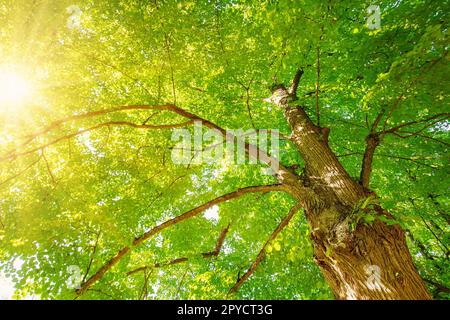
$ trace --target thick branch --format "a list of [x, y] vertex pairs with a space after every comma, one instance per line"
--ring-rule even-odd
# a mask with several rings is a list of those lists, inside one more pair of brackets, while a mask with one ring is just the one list
[[287, 191], [285, 186], [278, 184], [273, 185], [257, 186], [246, 187], [214, 199], [183, 214], [165, 222], [148, 231], [142, 235], [136, 238], [133, 242], [133, 246], [137, 246], [149, 238], [158, 233], [162, 230], [170, 226], [187, 219], [197, 215], [202, 212], [213, 206], [231, 199], [237, 198], [245, 194], [250, 193], [260, 192], [281, 191]]
[[377, 116], [372, 125], [370, 129], [370, 133], [366, 138], [366, 148], [364, 153], [360, 175], [360, 183], [365, 189], [369, 189], [370, 177], [372, 170], [372, 166], [373, 158], [375, 151], [381, 140], [379, 134], [376, 133], [376, 130], [382, 118], [385, 111], [381, 109], [381, 112]]
[[301, 208], [301, 204], [299, 203], [290, 209], [288, 214], [280, 223], [270, 236], [266, 241], [258, 254], [255, 260], [250, 267], [243, 276], [238, 279], [234, 286], [230, 289], [228, 294], [236, 293], [239, 288], [255, 271], [258, 266], [262, 261], [264, 257], [267, 247], [288, 224], [296, 212]]
[[[285, 177], [292, 176], [288, 178], [294, 179], [293, 175], [289, 173], [287, 169], [280, 164], [278, 160], [272, 157], [262, 150], [256, 146], [244, 141], [244, 147], [246, 152], [249, 156], [254, 155], [258, 155], [261, 162], [267, 165], [271, 166], [275, 165], [279, 167], [279, 172], [274, 172], [280, 176]], [[237, 137], [232, 133], [222, 128], [208, 120], [202, 118], [196, 115], [175, 106], [172, 106], [172, 111], [184, 117], [197, 121], [201, 121], [202, 125], [203, 125], [210, 129], [216, 130], [228, 141], [234, 142]]]
[[297, 98], [297, 92], [300, 80], [304, 73], [304, 71], [301, 67], [300, 69], [298, 69], [295, 75], [291, 86], [289, 92], [292, 97]]
[[230, 226], [230, 224], [228, 224], [226, 228], [223, 229], [217, 241], [214, 251], [203, 253], [202, 252], [202, 256], [206, 258], [207, 257], [218, 256], [221, 250], [226, 236], [229, 230]]
[[[366, 138], [366, 147], [363, 158], [362, 167], [360, 175], [360, 182], [363, 187], [367, 189], [369, 188], [370, 177], [372, 170], [372, 166], [373, 158], [375, 151], [381, 140], [384, 135], [389, 134], [393, 134], [401, 138], [405, 138], [418, 135], [424, 130], [434, 124], [444, 120], [450, 115], [449, 113], [443, 113], [431, 116], [427, 118], [409, 122], [403, 123], [397, 126], [393, 127], [389, 129], [384, 129], [380, 132], [376, 132], [376, 130], [384, 113], [383, 109], [378, 115], [372, 126], [369, 134]], [[398, 132], [401, 129], [405, 127], [417, 124], [431, 122], [429, 123], [418, 131], [410, 134], [406, 136], [399, 135]]]
[[360, 182], [362, 186], [366, 189], [370, 188], [369, 187], [370, 178], [372, 170], [372, 166], [373, 158], [376, 148], [380, 142], [379, 136], [375, 134], [370, 134], [366, 139], [367, 143], [362, 162], [362, 168], [360, 174]]
[[[135, 105], [123, 106], [70, 116], [53, 122], [48, 126], [33, 134], [28, 136], [27, 140], [18, 147], [22, 147], [34, 140], [37, 137], [57, 128], [61, 125], [65, 123], [117, 112], [133, 110], [153, 110], [170, 111], [193, 121], [200, 121], [205, 126], [211, 129], [216, 130], [228, 141], [235, 141], [236, 137], [232, 133], [209, 121], [172, 104], [165, 104], [163, 105]], [[261, 162], [272, 167], [278, 167], [280, 171], [273, 173], [281, 180], [295, 180], [296, 176], [292, 174], [284, 167], [279, 163], [278, 159], [273, 158], [266, 152], [247, 142], [244, 142], [244, 147], [246, 152], [249, 156], [258, 155]], [[15, 150], [0, 158], [0, 161], [17, 157], [29, 154], [38, 150], [42, 150], [48, 146], [63, 140], [69, 139], [77, 135], [96, 128], [109, 125], [105, 123], [57, 139], [49, 143], [25, 152], [17, 153]], [[138, 128], [149, 128], [157, 129], [178, 127], [186, 125], [191, 122], [185, 122], [181, 124], [171, 125], [148, 125], [144, 124], [140, 125], [117, 121], [119, 122], [109, 122], [110, 126], [114, 123], [131, 126]]]
[[85, 282], [81, 286], [76, 292], [78, 295], [84, 292], [96, 282], [102, 278], [104, 274], [120, 261], [131, 249], [138, 246], [153, 236], [165, 229], [185, 220], [193, 217], [213, 206], [226, 201], [237, 198], [246, 194], [260, 192], [282, 191], [286, 191], [286, 187], [279, 184], [274, 185], [254, 186], [245, 187], [219, 197], [186, 212], [178, 216], [158, 225], [141, 235], [135, 238], [130, 246], [127, 246], [123, 248], [112, 258], [108, 261], [93, 275]]
[[383, 108], [378, 114], [371, 127], [370, 131], [372, 132], [376, 132], [376, 131], [381, 120], [384, 114], [385, 110]]

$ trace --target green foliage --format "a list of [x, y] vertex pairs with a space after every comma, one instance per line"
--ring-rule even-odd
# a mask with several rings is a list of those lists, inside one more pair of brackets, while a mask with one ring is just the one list
[[[267, 0], [263, 1], [76, 1], [82, 12], [79, 28], [67, 28], [69, 1], [0, 1], [0, 60], [5, 63], [24, 65], [38, 94], [22, 113], [0, 113], [0, 158], [12, 150], [19, 150], [28, 135], [65, 116], [122, 105], [175, 103], [179, 106], [228, 129], [273, 128], [288, 136], [290, 131], [281, 111], [264, 102], [274, 82], [289, 84], [299, 66], [305, 70], [298, 92], [298, 103], [315, 120], [315, 89], [318, 45], [320, 49], [320, 99], [321, 125], [331, 128], [330, 145], [352, 177], [359, 176], [366, 137], [379, 111], [399, 105], [386, 122], [386, 129], [448, 111], [449, 102], [448, 31], [448, 3], [444, 1], [374, 1], [381, 7], [381, 30], [371, 30], [366, 27], [368, 1]], [[14, 282], [18, 298], [34, 294], [46, 299], [74, 299], [73, 290], [67, 287], [68, 266], [80, 266], [83, 276], [89, 266], [89, 276], [136, 237], [157, 224], [216, 197], [245, 186], [274, 183], [274, 178], [262, 174], [262, 166], [219, 163], [181, 166], [169, 161], [173, 143], [170, 130], [142, 130], [126, 127], [104, 127], [51, 145], [42, 151], [0, 162], [0, 259], [2, 272]], [[147, 290], [147, 298], [204, 299], [224, 298], [238, 276], [248, 269], [263, 244], [293, 204], [290, 197], [276, 193], [247, 195], [219, 205], [219, 221], [198, 216], [168, 229], [134, 250], [81, 297], [85, 299], [140, 299]], [[375, 154], [371, 184], [381, 203], [411, 235], [409, 245], [421, 276], [450, 288], [449, 255], [449, 208], [448, 169], [449, 124], [447, 119], [421, 130], [427, 122], [405, 127], [403, 136], [420, 130], [420, 134], [404, 138], [386, 134]], [[307, 224], [300, 211], [271, 245], [254, 275], [241, 287], [236, 298], [267, 299], [329, 299], [333, 297], [313, 259]], [[65, 123], [27, 144], [26, 151], [107, 120], [154, 124], [181, 123], [184, 119], [171, 113], [140, 110], [114, 113]], [[290, 140], [281, 140], [281, 162], [287, 166], [303, 163]], [[213, 250], [221, 230], [231, 222], [221, 255], [212, 259], [199, 258], [199, 254]], [[180, 257], [189, 257], [189, 261], [127, 276], [127, 271]], [[354, 213], [368, 224], [375, 218], [366, 212], [373, 204], [369, 197]], [[430, 286], [436, 298], [449, 298], [448, 294]], [[382, 130], [387, 111], [378, 129]]]

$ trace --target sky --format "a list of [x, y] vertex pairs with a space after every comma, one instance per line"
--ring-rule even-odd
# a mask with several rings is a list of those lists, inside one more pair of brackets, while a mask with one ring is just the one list
[[13, 284], [11, 280], [8, 278], [2, 273], [0, 273], [0, 300], [11, 300], [13, 297], [14, 291], [15, 289]]

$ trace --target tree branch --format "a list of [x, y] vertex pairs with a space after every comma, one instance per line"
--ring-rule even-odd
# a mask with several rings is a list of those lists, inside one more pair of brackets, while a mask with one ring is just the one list
[[252, 186], [242, 188], [230, 193], [220, 196], [182, 214], [166, 221], [156, 226], [133, 240], [130, 246], [127, 246], [118, 251], [115, 256], [108, 261], [93, 275], [85, 282], [81, 284], [80, 288], [75, 291], [78, 295], [82, 294], [96, 282], [102, 278], [104, 274], [108, 271], [115, 265], [127, 254], [135, 247], [139, 246], [142, 243], [163, 230], [176, 224], [183, 221], [196, 216], [202, 212], [213, 206], [226, 201], [237, 198], [246, 194], [260, 192], [283, 191], [287, 191], [285, 185], [276, 184], [274, 185]]
[[150, 230], [138, 237], [133, 241], [133, 246], [137, 246], [152, 236], [158, 233], [162, 230], [170, 226], [187, 219], [197, 215], [202, 212], [215, 205], [241, 196], [248, 193], [262, 192], [279, 191], [287, 191], [286, 187], [280, 184], [273, 184], [275, 185], [254, 186], [246, 187], [219, 197], [210, 201], [183, 214], [165, 222]]
[[[163, 105], [133, 105], [123, 106], [75, 115], [70, 116], [53, 122], [48, 126], [33, 134], [29, 135], [27, 140], [18, 147], [22, 147], [34, 140], [35, 138], [52, 130], [67, 122], [74, 121], [117, 112], [133, 110], [157, 110], [173, 112], [181, 116], [194, 121], [200, 121], [205, 126], [210, 129], [216, 130], [228, 141], [235, 141], [236, 136], [212, 122], [183, 109], [171, 104], [165, 104]], [[282, 180], [296, 180], [296, 176], [290, 173], [285, 167], [281, 165], [279, 161], [271, 156], [266, 152], [260, 149], [256, 146], [244, 141], [244, 146], [246, 153], [250, 156], [257, 154], [261, 162], [270, 166], [275, 166], [279, 168], [278, 172], [273, 174]], [[15, 158], [18, 156], [26, 155], [45, 148], [50, 145], [73, 137], [84, 132], [95, 129], [102, 126], [109, 126], [105, 123], [60, 138], [42, 146], [26, 152], [18, 153], [15, 150], [8, 153], [4, 156], [0, 157], [0, 161], [7, 159]], [[115, 123], [139, 128], [160, 129], [177, 127], [186, 125], [191, 122], [185, 122], [181, 124], [171, 125], [141, 125], [128, 123], [124, 121], [112, 121], [108, 123], [111, 125]]]
[[446, 221], [449, 226], [450, 224], [450, 213], [448, 213], [444, 210], [442, 209], [440, 204], [437, 199], [439, 196], [440, 195], [436, 195], [430, 192], [427, 196], [433, 204], [435, 207], [439, 215]]
[[441, 113], [429, 117], [427, 118], [414, 121], [407, 122], [391, 128], [389, 129], [385, 129], [379, 133], [382, 134], [394, 133], [396, 132], [400, 129], [405, 127], [434, 120], [436, 120], [431, 123], [427, 124], [427, 126], [426, 126], [415, 133], [411, 134], [411, 136], [417, 134], [421, 132], [430, 126], [447, 119], [450, 115], [450, 113]]
[[301, 204], [299, 203], [291, 208], [288, 214], [280, 223], [266, 241], [257, 256], [255, 260], [250, 267], [242, 277], [239, 277], [237, 281], [233, 287], [229, 290], [228, 295], [236, 293], [241, 285], [253, 274], [258, 266], [262, 261], [264, 257], [265, 253], [267, 247], [288, 224], [296, 212], [301, 208]]
[[145, 85], [142, 84], [140, 80], [114, 65], [101, 59], [96, 57], [96, 56], [83, 53], [81, 51], [77, 50], [72, 45], [72, 50], [76, 51], [84, 56], [93, 60], [99, 63], [105, 67], [110, 68], [120, 73], [127, 78], [131, 80], [145, 91], [149, 97], [153, 96]]
[[14, 159], [18, 157], [27, 155], [33, 153], [37, 151], [42, 150], [61, 141], [70, 139], [77, 136], [103, 127], [120, 126], [126, 126], [139, 129], [160, 129], [175, 128], [184, 127], [193, 123], [193, 121], [192, 120], [179, 123], [175, 124], [153, 125], [147, 125], [137, 124], [129, 122], [123, 121], [113, 121], [101, 123], [86, 129], [80, 130], [77, 132], [66, 135], [51, 141], [38, 147], [33, 148], [27, 151], [15, 153], [11, 152], [2, 157], [0, 157], [0, 161], [4, 161], [10, 159]]
[[1, 182], [0, 181], [0, 186], [1, 186], [16, 178], [17, 178], [23, 174], [40, 161], [42, 157], [42, 154], [38, 159], [30, 164], [25, 168], [18, 173], [12, 176]]
[[[423, 223], [437, 241], [440, 245], [441, 249], [447, 258], [450, 254], [450, 250], [441, 240], [436, 234], [433, 230], [428, 224], [425, 219], [421, 216], [420, 217]], [[411, 198], [409, 198], [410, 203], [412, 204], [415, 211], [418, 212], [418, 210], [415, 203], [415, 199]]]
[[384, 132], [388, 121], [394, 112], [398, 107], [401, 101], [404, 97], [406, 92], [427, 72], [436, 65], [439, 61], [443, 60], [447, 56], [448, 52], [448, 50], [446, 50], [443, 55], [431, 61], [429, 65], [420, 72], [420, 74], [413, 79], [397, 98], [394, 103], [390, 109], [386, 118], [383, 124], [383, 130]]
[[[180, 258], [176, 258], [164, 263], [156, 263], [151, 266], [143, 266], [130, 271], [126, 274], [129, 276], [138, 272], [143, 271], [154, 268], [158, 268], [171, 265], [187, 262], [190, 259], [187, 257], [182, 257]], [[202, 258], [208, 258], [217, 257], [220, 253], [223, 243], [228, 232], [230, 227], [230, 223], [229, 225], [223, 229], [220, 234], [215, 247], [213, 251], [201, 253]]]
[[385, 111], [383, 108], [379, 113], [371, 126], [369, 134], [366, 138], [366, 148], [363, 157], [361, 170], [360, 175], [360, 183], [365, 189], [369, 189], [370, 177], [372, 170], [373, 157], [376, 149], [380, 142], [381, 141], [380, 136], [376, 131], [377, 128], [382, 118]]
[[222, 248], [225, 238], [228, 233], [230, 226], [230, 224], [228, 224], [226, 228], [223, 229], [217, 241], [214, 251], [203, 253], [202, 254], [203, 257], [209, 257], [218, 256]]
[[145, 271], [149, 269], [159, 268], [172, 265], [183, 263], [188, 261], [188, 257], [180, 257], [182, 258], [177, 258], [170, 260], [166, 262], [160, 263], [158, 262], [151, 266], [143, 266], [132, 270], [128, 272], [127, 271], [127, 276], [128, 276], [132, 275], [141, 271]]
[[[389, 134], [393, 134], [401, 138], [406, 138], [418, 135], [424, 130], [434, 124], [442, 121], [449, 117], [450, 113], [442, 113], [434, 115], [424, 119], [403, 123], [389, 129], [382, 128], [384, 129], [379, 132], [376, 131], [378, 126], [385, 111], [383, 109], [378, 115], [371, 127], [370, 133], [366, 138], [366, 147], [363, 158], [362, 167], [360, 175], [360, 183], [365, 189], [369, 189], [370, 177], [372, 170], [372, 164], [375, 151], [377, 147], [380, 143], [384, 135]], [[405, 136], [398, 134], [399, 130], [405, 127], [421, 123], [424, 123], [432, 121], [418, 131]], [[413, 159], [388, 155], [383, 156], [416, 162], [422, 165], [430, 166], [424, 163], [418, 162]], [[433, 139], [433, 138], [425, 136], [426, 138]], [[443, 142], [438, 140], [439, 142]]]
[[83, 277], [81, 282], [83, 282], [85, 281], [87, 276], [88, 276], [90, 270], [93, 262], [94, 256], [97, 250], [99, 240], [101, 233], [101, 231], [100, 230], [97, 234], [97, 235], [94, 246], [92, 247], [92, 251], [86, 271]]
[[304, 72], [303, 68], [299, 68], [301, 69], [298, 69], [295, 75], [291, 86], [289, 90], [289, 94], [294, 98], [296, 99], [297, 97], [297, 92], [300, 80], [304, 73]]
[[436, 169], [436, 166], [431, 165], [420, 161], [418, 161], [415, 159], [399, 156], [392, 155], [382, 153], [384, 154], [377, 154], [377, 156], [380, 156], [395, 159], [409, 161], [417, 164], [435, 169]]
[[253, 81], [252, 79], [251, 79], [248, 84], [249, 85], [246, 85], [242, 82], [238, 80], [237, 79], [237, 83], [246, 91], [246, 99], [245, 101], [249, 118], [252, 125], [253, 129], [256, 129], [251, 110], [250, 101], [250, 87]]
[[[448, 143], [439, 139], [422, 134], [417, 132], [402, 131], [399, 131], [392, 133], [396, 136], [402, 139], [405, 139], [411, 137], [415, 137], [413, 136], [419, 137], [433, 141], [434, 141], [445, 146], [450, 147], [450, 143]], [[404, 133], [407, 134], [406, 136], [400, 134]]]
[[47, 158], [46, 158], [44, 150], [42, 150], [42, 158], [43, 158], [46, 165], [46, 168], [48, 172], [54, 186], [58, 185], [57, 184], [57, 182], [48, 162]]
[[123, 111], [140, 110], [170, 110], [174, 105], [167, 104], [165, 105], [157, 105], [153, 106], [145, 105], [130, 105], [122, 106], [94, 111], [68, 116], [52, 122], [48, 125], [42, 129], [32, 134], [28, 135], [28, 140], [21, 144], [20, 147], [30, 142], [37, 137], [43, 134], [47, 133], [65, 123], [72, 121], [76, 121], [94, 117]]
[[[318, 44], [317, 49], [317, 69], [315, 94], [316, 102], [316, 112], [317, 122], [317, 126], [320, 127], [320, 110], [319, 101], [320, 81], [320, 47]], [[323, 32], [323, 26], [322, 28], [322, 34]]]
[[171, 74], [172, 92], [173, 100], [173, 104], [176, 104], [177, 102], [176, 95], [176, 91], [174, 75], [174, 71], [172, 61], [171, 53], [171, 49], [170, 36], [167, 35], [167, 33], [164, 34], [165, 42], [165, 48], [167, 53], [169, 66]]
[[424, 278], [422, 278], [424, 281], [436, 288], [439, 292], [450, 293], [450, 288], [447, 287], [434, 281]]

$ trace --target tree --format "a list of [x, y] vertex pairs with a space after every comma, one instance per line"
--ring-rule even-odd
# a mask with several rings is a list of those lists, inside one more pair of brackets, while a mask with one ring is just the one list
[[[446, 5], [438, 1], [381, 1], [376, 5], [368, 1], [308, 1], [127, 2], [13, 2], [0, 6], [1, 54], [6, 65], [20, 66], [34, 90], [25, 101], [1, 109], [0, 172], [1, 257], [3, 274], [13, 279], [19, 295], [37, 294], [45, 298], [258, 298], [415, 299], [449, 298], [449, 225], [447, 176], [448, 172], [448, 31]], [[259, 164], [238, 163], [222, 158], [214, 162], [199, 161], [202, 153], [217, 148], [210, 139], [193, 152], [188, 164], [177, 164], [171, 157], [179, 146], [170, 136], [176, 129], [195, 134], [198, 122], [204, 126], [200, 133], [213, 130], [228, 143], [240, 142], [249, 160], [258, 156]], [[280, 130], [280, 151], [277, 157], [259, 141], [249, 141], [231, 128]]]

